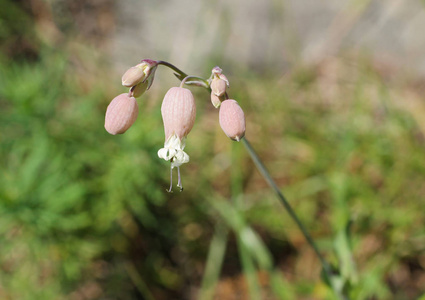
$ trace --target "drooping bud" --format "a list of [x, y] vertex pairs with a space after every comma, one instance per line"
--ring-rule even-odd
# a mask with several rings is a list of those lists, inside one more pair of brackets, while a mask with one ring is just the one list
[[138, 115], [138, 106], [135, 98], [128, 95], [128, 93], [123, 93], [114, 98], [108, 106], [106, 111], [105, 120], [105, 128], [111, 135], [121, 134], [127, 131], [135, 121]]
[[138, 84], [140, 82], [144, 80], [146, 76], [143, 70], [143, 66], [142, 64], [138, 64], [138, 65], [132, 67], [126, 71], [122, 77], [122, 85], [127, 87], [131, 87]]
[[217, 66], [212, 69], [212, 71], [211, 80], [215, 79], [215, 78], [223, 80], [226, 84], [228, 88], [229, 86], [229, 82], [227, 78], [223, 73], [222, 75], [222, 69], [219, 67]]
[[226, 91], [226, 82], [223, 80], [219, 78], [213, 78], [213, 79], [210, 86], [213, 93], [217, 96], [219, 96], [219, 97], [224, 95]]
[[122, 77], [122, 85], [127, 87], [131, 87], [136, 85], [141, 82], [145, 82], [150, 77], [148, 89], [152, 83], [154, 74], [158, 64], [157, 62], [149, 59], [144, 59], [141, 63], [137, 65], [132, 67], [126, 71]]
[[220, 107], [219, 116], [219, 122], [222, 129], [227, 136], [233, 140], [238, 141], [244, 137], [245, 133], [245, 118], [244, 113], [239, 104], [234, 100], [230, 99], [222, 102]]

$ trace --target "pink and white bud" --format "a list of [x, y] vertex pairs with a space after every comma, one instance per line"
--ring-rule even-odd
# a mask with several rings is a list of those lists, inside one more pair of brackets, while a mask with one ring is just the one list
[[238, 141], [244, 137], [245, 133], [245, 118], [244, 113], [237, 101], [230, 99], [222, 102], [220, 107], [219, 116], [219, 122], [222, 129], [227, 136], [233, 140]]
[[142, 63], [137, 65], [132, 67], [126, 71], [122, 77], [122, 85], [127, 87], [131, 87], [138, 84], [138, 83], [142, 81], [146, 78], [146, 74], [144, 72]]
[[145, 82], [150, 77], [148, 89], [152, 83], [155, 71], [157, 67], [158, 63], [155, 61], [148, 59], [144, 59], [141, 63], [137, 65], [132, 67], [126, 71], [122, 77], [122, 85], [127, 87], [131, 87], [136, 85], [141, 82]]
[[215, 78], [211, 81], [211, 85], [210, 86], [213, 93], [217, 96], [222, 96], [225, 94], [227, 85], [225, 81], [219, 78]]
[[[184, 151], [186, 137], [191, 130], [195, 122], [196, 112], [195, 100], [190, 90], [179, 87], [173, 87], [165, 95], [161, 108], [165, 134], [165, 140], [164, 147], [158, 151], [158, 156], [163, 159], [171, 162], [171, 180], [172, 178], [172, 169], [177, 166], [178, 172], [178, 182], [177, 186], [182, 189], [179, 167], [182, 164], [189, 162], [189, 155]], [[170, 188], [168, 191], [171, 192], [172, 188], [172, 181]]]
[[[214, 79], [219, 79], [224, 81], [228, 88], [229, 86], [229, 82], [227, 78], [223, 73], [222, 75], [222, 69], [217, 66], [212, 69], [211, 81], [211, 85], [210, 85], [213, 90], [213, 87], [212, 87]], [[221, 86], [221, 83], [220, 84]]]
[[128, 93], [123, 93], [114, 98], [108, 106], [106, 111], [105, 120], [105, 128], [111, 135], [121, 134], [127, 131], [135, 121], [138, 115], [138, 106], [135, 98], [128, 95]]

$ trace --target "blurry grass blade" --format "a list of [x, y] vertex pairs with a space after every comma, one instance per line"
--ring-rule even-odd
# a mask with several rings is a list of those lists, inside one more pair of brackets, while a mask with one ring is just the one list
[[144, 299], [149, 300], [156, 300], [150, 292], [147, 285], [145, 283], [134, 265], [128, 262], [124, 262], [124, 266], [133, 283], [144, 298]]
[[296, 299], [293, 289], [292, 285], [287, 282], [278, 271], [272, 271], [270, 274], [271, 278], [270, 279], [271, 289], [273, 290], [274, 294], [278, 296], [280, 300], [281, 299], [283, 300], [290, 299]]
[[347, 197], [349, 183], [349, 179], [346, 174], [339, 172], [331, 174], [329, 181], [329, 188], [332, 194], [334, 204], [332, 208], [333, 213], [332, 216], [332, 222], [334, 229], [337, 233], [334, 242], [334, 248], [338, 257], [339, 263], [339, 268], [342, 278], [350, 282], [350, 284], [356, 284], [358, 280], [354, 259], [352, 253], [350, 235], [351, 221], [350, 210], [348, 204], [348, 195]]
[[329, 189], [332, 194], [334, 204], [332, 217], [333, 225], [334, 229], [344, 228], [349, 220], [350, 218], [350, 213], [349, 208], [347, 202], [348, 200], [347, 195], [349, 183], [349, 179], [347, 175], [341, 172], [334, 172], [329, 177]]
[[350, 283], [354, 284], [358, 281], [356, 268], [351, 249], [349, 238], [349, 234], [350, 226], [351, 222], [347, 222], [346, 228], [342, 229], [338, 232], [334, 242], [334, 246], [340, 263], [340, 270], [342, 277], [350, 281]]
[[219, 212], [221, 216], [228, 225], [228, 226], [232, 228], [248, 252], [257, 262], [262, 269], [269, 270], [272, 266], [272, 259], [270, 254], [267, 248], [258, 236], [246, 223], [244, 219], [243, 214], [235, 209], [235, 207], [222, 200], [214, 199], [210, 201], [213, 206]]
[[34, 137], [33, 141], [32, 150], [27, 157], [22, 165], [20, 177], [21, 178], [20, 183], [21, 188], [24, 193], [29, 189], [34, 186], [39, 178], [40, 170], [45, 162], [49, 161], [48, 145], [47, 138], [40, 134], [38, 136]]
[[201, 288], [199, 299], [204, 300], [208, 300], [213, 298], [214, 294], [215, 287], [219, 277], [223, 261], [226, 248], [228, 231], [223, 225], [217, 223], [216, 227], [216, 231], [210, 245], [209, 250], [206, 266], [202, 283]]
[[264, 244], [260, 239], [256, 233], [250, 227], [246, 226], [245, 228], [238, 233], [241, 241], [244, 245], [247, 250], [251, 254], [253, 258], [255, 258], [261, 269], [270, 270], [272, 267], [272, 259], [270, 254], [268, 250]]
[[245, 226], [245, 222], [241, 214], [231, 205], [223, 200], [219, 200], [218, 197], [215, 199], [208, 199], [210, 200], [210, 204], [217, 210], [220, 215], [228, 225], [230, 227], [236, 232], [237, 232], [241, 231], [244, 227]]
[[250, 294], [250, 299], [254, 300], [261, 299], [261, 291], [256, 269], [252, 258], [245, 244], [238, 238], [238, 246], [240, 257], [241, 262], [246, 282], [247, 280], [248, 287]]

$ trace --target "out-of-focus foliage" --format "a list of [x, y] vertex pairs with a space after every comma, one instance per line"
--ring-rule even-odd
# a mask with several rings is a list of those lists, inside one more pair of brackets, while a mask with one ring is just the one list
[[[0, 299], [233, 299], [237, 298], [286, 299], [300, 298], [333, 299], [320, 277], [320, 265], [314, 254], [258, 173], [241, 145], [230, 141], [219, 128], [217, 111], [210, 105], [208, 92], [192, 88], [197, 100], [197, 122], [186, 143], [191, 162], [181, 168], [185, 191], [167, 194], [169, 165], [157, 158], [157, 151], [164, 141], [159, 102], [169, 87], [156, 80], [152, 89], [139, 100], [140, 114], [132, 128], [125, 135], [111, 136], [103, 129], [104, 113], [108, 102], [124, 89], [120, 86], [120, 74], [111, 74], [105, 62], [96, 63], [89, 50], [70, 46], [52, 47], [36, 40], [37, 54], [30, 60], [12, 56], [3, 43], [0, 62]], [[424, 226], [425, 162], [425, 105], [420, 82], [392, 77], [372, 62], [359, 56], [328, 60], [315, 67], [294, 66], [285, 76], [259, 77], [254, 73], [229, 75], [231, 97], [239, 101], [246, 114], [247, 136], [327, 258], [342, 270], [340, 278], [352, 299], [413, 299], [425, 292], [425, 231]], [[1, 18], [0, 37], [10, 41], [16, 36], [6, 19]], [[18, 6], [9, 5], [17, 19], [32, 21]], [[213, 64], [204, 66], [206, 78]], [[20, 35], [29, 26], [16, 29]], [[158, 72], [173, 74], [162, 67]]]
[[9, 58], [24, 59], [30, 59], [36, 57], [40, 46], [40, 42], [35, 33], [33, 20], [22, 8], [22, 4], [18, 1], [4, 0], [0, 0], [0, 56], [6, 55]]

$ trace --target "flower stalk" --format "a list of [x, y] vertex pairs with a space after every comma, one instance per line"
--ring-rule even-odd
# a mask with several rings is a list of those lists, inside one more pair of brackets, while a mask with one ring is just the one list
[[347, 299], [336, 285], [333, 279], [334, 275], [331, 267], [320, 252], [316, 244], [308, 231], [304, 225], [298, 217], [286, 198], [281, 191], [260, 159], [251, 145], [246, 138], [242, 138], [242, 142], [250, 156], [252, 160], [263, 177], [275, 193], [280, 202], [301, 231], [308, 243], [314, 251], [316, 255], [319, 259], [321, 263], [326, 278], [339, 299]]
[[[165, 66], [175, 71], [174, 75], [181, 81], [183, 81], [186, 77], [190, 76], [172, 64], [168, 62], [164, 61], [157, 61], [157, 64]], [[203, 87], [209, 89], [210, 89], [210, 84], [208, 81], [201, 77], [193, 76], [189, 77], [193, 80], [191, 81], [184, 82], [188, 85], [193, 85]]]

